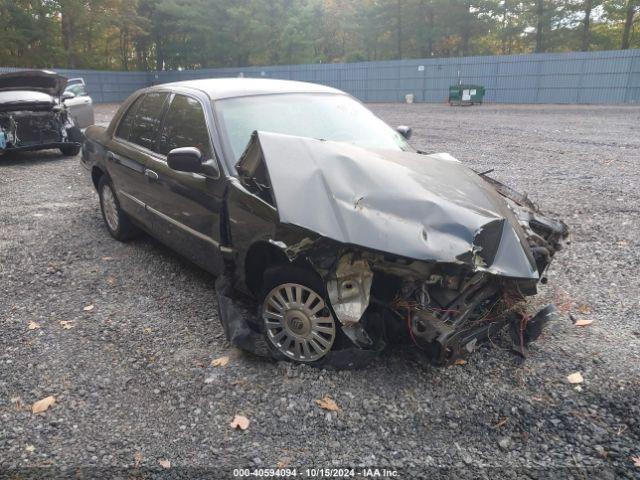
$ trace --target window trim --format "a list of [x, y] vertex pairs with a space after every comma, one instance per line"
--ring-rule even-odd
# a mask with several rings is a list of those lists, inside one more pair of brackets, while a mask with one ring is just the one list
[[[117, 135], [118, 130], [123, 120], [127, 115], [131, 109], [135, 107], [136, 109], [134, 116], [134, 123], [137, 118], [138, 110], [144, 101], [144, 97], [150, 94], [166, 94], [159, 116], [160, 125], [161, 126], [166, 112], [168, 99], [171, 98], [173, 92], [166, 90], [155, 90], [141, 93], [132, 103], [125, 113], [121, 116], [114, 131], [113, 138], [123, 143], [128, 146], [134, 146], [146, 153], [149, 153], [153, 155], [158, 155], [158, 153], [144, 146], [121, 137]], [[160, 130], [158, 130], [155, 137], [154, 145], [157, 149]], [[139, 104], [137, 100], [141, 100]]]
[[[111, 135], [112, 139], [129, 148], [135, 149], [151, 157], [155, 160], [167, 164], [166, 156], [123, 138], [117, 135], [118, 130], [124, 118], [131, 109], [136, 108], [135, 116], [141, 103], [137, 104], [138, 100], [149, 93], [166, 93], [167, 95], [161, 116], [161, 120], [156, 141], [156, 148], [157, 148], [161, 131], [162, 131], [167, 113], [175, 95], [181, 95], [189, 97], [198, 102], [203, 110], [212, 155], [218, 170], [218, 177], [212, 177], [196, 174], [204, 178], [209, 178], [213, 180], [219, 180], [222, 176], [227, 174], [223, 169], [222, 162], [226, 167], [226, 163], [217, 152], [215, 140], [217, 134], [216, 125], [217, 122], [215, 109], [210, 101], [209, 105], [211, 110], [207, 110], [206, 103], [201, 100], [196, 93], [189, 92], [181, 90], [177, 91], [166, 89], [156, 89], [139, 92], [131, 102], [127, 109], [118, 118]], [[223, 152], [225, 148], [221, 145]]]
[[[209, 146], [213, 159], [217, 161], [218, 156], [216, 153], [212, 140], [211, 129], [204, 105], [196, 96], [181, 92], [171, 92], [171, 96], [166, 109], [163, 114], [162, 120], [160, 125], [156, 148], [157, 147], [159, 149], [160, 138], [164, 129], [166, 120], [174, 100], [175, 100], [176, 96], [183, 96], [192, 99], [197, 102], [200, 106], [205, 123]], [[162, 157], [166, 158], [166, 155], [158, 153]]]
[[134, 114], [134, 119], [137, 114], [137, 110], [142, 102], [138, 103], [138, 101], [147, 93], [141, 93], [134, 98], [131, 102], [128, 108], [120, 116], [114, 128], [112, 137], [117, 140], [129, 143], [128, 139], [119, 136], [118, 133], [120, 127], [123, 121], [130, 111], [131, 113], [134, 108], [135, 110]]
[[[188, 92], [179, 91], [181, 92], [171, 91], [169, 94], [170, 98], [164, 111], [159, 129], [156, 145], [157, 149], [159, 146], [160, 136], [164, 128], [166, 119], [174, 99], [178, 94], [195, 100], [201, 107], [205, 123], [210, 149], [212, 154], [212, 158], [216, 163], [218, 173], [218, 177], [204, 177], [216, 180], [220, 179], [222, 175], [222, 170], [218, 154], [217, 154], [212, 137], [212, 132], [211, 123], [204, 103], [195, 95]], [[153, 152], [158, 159], [166, 163], [166, 156], [158, 152]]]

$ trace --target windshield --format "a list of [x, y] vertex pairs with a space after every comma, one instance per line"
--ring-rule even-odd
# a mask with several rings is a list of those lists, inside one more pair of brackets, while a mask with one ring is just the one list
[[347, 142], [366, 147], [397, 150], [412, 150], [404, 138], [361, 104], [346, 95], [324, 94], [276, 94], [233, 98], [216, 101], [216, 107], [230, 147], [236, 162], [245, 149], [253, 132], [261, 131], [330, 140]]

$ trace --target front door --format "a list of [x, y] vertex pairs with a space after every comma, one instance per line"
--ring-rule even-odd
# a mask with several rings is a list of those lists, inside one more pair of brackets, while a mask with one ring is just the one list
[[221, 271], [223, 263], [219, 248], [220, 240], [220, 216], [222, 208], [224, 191], [224, 179], [208, 177], [200, 174], [173, 171], [166, 163], [166, 156], [171, 149], [182, 147], [196, 147], [202, 152], [204, 161], [215, 157], [210, 137], [203, 104], [198, 99], [185, 95], [175, 94], [171, 100], [161, 128], [158, 149], [160, 156], [148, 160], [146, 167], [152, 173], [147, 176], [148, 194], [145, 198], [147, 209], [153, 217], [153, 232], [159, 239], [184, 255], [198, 265], [215, 274]]
[[76, 125], [82, 129], [94, 124], [94, 114], [93, 103], [91, 98], [86, 91], [84, 84], [79, 83], [68, 86], [64, 91], [73, 93], [75, 97], [64, 100], [64, 104], [67, 108]]

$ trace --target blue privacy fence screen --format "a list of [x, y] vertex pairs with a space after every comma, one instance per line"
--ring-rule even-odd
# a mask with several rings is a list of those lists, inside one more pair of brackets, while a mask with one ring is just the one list
[[[556, 53], [421, 59], [351, 63], [313, 64], [151, 72], [125, 72], [52, 69], [70, 78], [83, 77], [92, 96], [97, 103], [120, 102], [137, 89], [156, 84], [198, 78], [229, 77], [253, 77], [287, 79], [320, 83], [343, 90], [365, 102], [403, 102], [407, 94], [413, 94], [415, 102], [441, 103], [447, 100], [449, 86], [461, 80], [465, 84], [483, 85], [486, 89], [485, 102], [496, 103], [629, 104], [640, 103], [640, 49], [615, 51]], [[0, 73], [14, 69], [0, 68]]]

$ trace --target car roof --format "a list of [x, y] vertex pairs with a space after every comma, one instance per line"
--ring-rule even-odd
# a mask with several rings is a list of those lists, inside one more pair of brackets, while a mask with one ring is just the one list
[[346, 93], [337, 89], [313, 83], [284, 80], [239, 77], [237, 78], [214, 78], [183, 81], [158, 85], [150, 89], [159, 88], [193, 89], [203, 92], [213, 100], [236, 97], [288, 93], [319, 93], [342, 94]]

